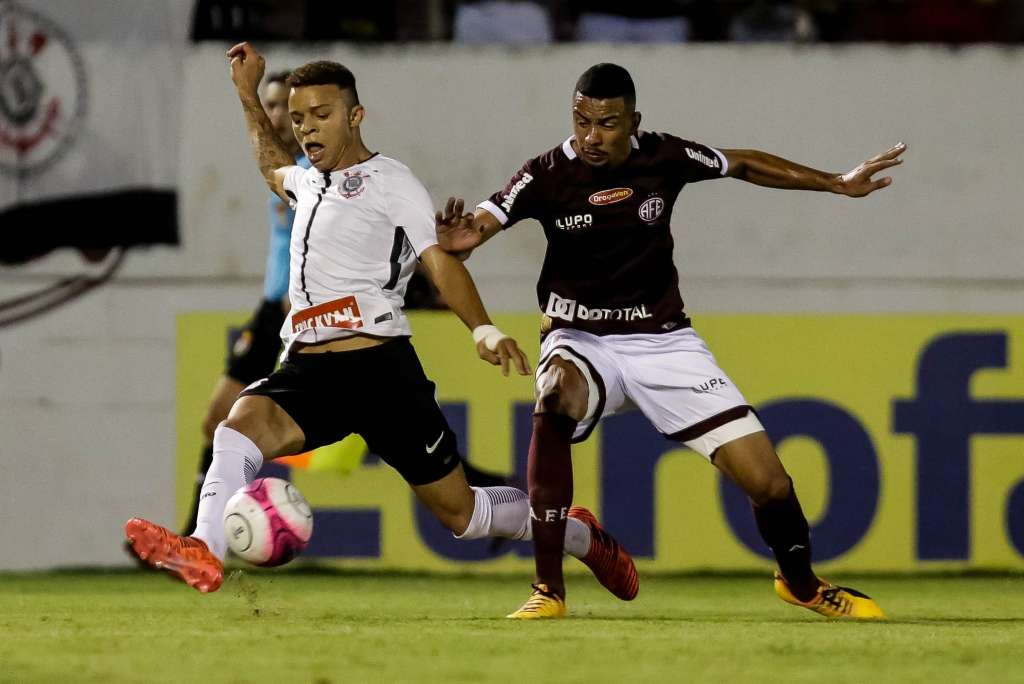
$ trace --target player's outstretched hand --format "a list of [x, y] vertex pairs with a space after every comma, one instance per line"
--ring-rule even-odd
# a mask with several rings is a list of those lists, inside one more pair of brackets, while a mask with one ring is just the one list
[[509, 373], [510, 362], [515, 368], [519, 375], [530, 375], [532, 371], [528, 360], [524, 353], [520, 350], [516, 341], [510, 337], [504, 337], [496, 343], [494, 350], [489, 349], [485, 340], [481, 340], [476, 344], [479, 357], [493, 365], [500, 365], [502, 369], [502, 374], [507, 377]]
[[229, 49], [226, 56], [230, 59], [231, 76], [233, 81], [240, 92], [250, 93], [257, 93], [265, 70], [265, 60], [249, 42], [242, 42]]
[[900, 142], [888, 150], [864, 162], [840, 177], [837, 192], [850, 197], [863, 197], [877, 190], [891, 185], [892, 179], [889, 175], [876, 180], [872, 180], [873, 175], [885, 169], [902, 164], [901, 155], [906, 151], [907, 147], [904, 143]]
[[436, 230], [439, 246], [445, 251], [465, 259], [473, 249], [481, 244], [482, 238], [481, 233], [473, 226], [473, 213], [464, 213], [464, 200], [460, 198], [449, 197], [443, 211], [437, 211], [435, 215]]

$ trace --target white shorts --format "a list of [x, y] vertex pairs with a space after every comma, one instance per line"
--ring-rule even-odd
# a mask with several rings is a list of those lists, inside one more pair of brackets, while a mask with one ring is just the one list
[[537, 368], [538, 379], [554, 356], [566, 359], [578, 368], [587, 382], [589, 391], [587, 413], [577, 426], [572, 441], [579, 442], [586, 440], [601, 418], [636, 408], [640, 409], [652, 424], [669, 439], [682, 442], [710, 460], [716, 448], [734, 439], [763, 430], [751, 407], [729, 377], [720, 368], [704, 342], [691, 327], [667, 333], [652, 335], [613, 335], [599, 336], [573, 329], [557, 329], [546, 335], [541, 346], [541, 360]]

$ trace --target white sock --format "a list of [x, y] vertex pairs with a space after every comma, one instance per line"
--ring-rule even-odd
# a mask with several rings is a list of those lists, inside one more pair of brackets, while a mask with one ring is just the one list
[[212, 462], [207, 472], [200, 496], [195, 531], [190, 535], [205, 542], [213, 554], [223, 561], [227, 548], [227, 543], [223, 523], [224, 510], [228, 499], [240, 488], [254, 480], [263, 462], [263, 457], [259, 449], [248, 437], [229, 427], [219, 426], [214, 433]]
[[[529, 498], [526, 492], [513, 487], [500, 486], [482, 488], [472, 487], [475, 494], [475, 508], [470, 522], [463, 535], [454, 535], [459, 539], [476, 539], [488, 537], [501, 537], [527, 541], [532, 539], [532, 527], [530, 523]], [[591, 540], [590, 529], [582, 522], [573, 518], [566, 519], [565, 553], [581, 559], [589, 551]]]
[[590, 529], [586, 524], [574, 518], [567, 518], [566, 523], [566, 533], [564, 547], [566, 553], [576, 558], [583, 558], [589, 551], [592, 537]]

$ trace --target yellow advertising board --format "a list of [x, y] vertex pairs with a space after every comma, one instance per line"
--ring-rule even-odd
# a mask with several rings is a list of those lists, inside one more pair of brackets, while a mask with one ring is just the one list
[[[969, 568], [1014, 569], [1024, 568], [1024, 316], [814, 316], [706, 315], [694, 323], [724, 369], [757, 410], [793, 478], [811, 524], [815, 558], [824, 571], [908, 571]], [[605, 420], [586, 443], [574, 446], [575, 502], [591, 507], [648, 571], [769, 569], [772, 565], [743, 496], [698, 455], [662, 437], [636, 412]], [[316, 509], [314, 540], [305, 555], [349, 566], [456, 571], [528, 571], [532, 566], [527, 543], [458, 542], [417, 505], [398, 474], [370, 455], [349, 475], [274, 466], [264, 472], [291, 478]], [[467, 458], [482, 468], [514, 474], [523, 482], [532, 410], [532, 379], [507, 377], [476, 358], [470, 336], [454, 316], [441, 311], [412, 314], [413, 341]], [[210, 391], [222, 369], [230, 332], [244, 321], [245, 313], [197, 312], [178, 317], [177, 408], [177, 472], [179, 513], [185, 516], [201, 444], [200, 425]], [[533, 362], [537, 360], [537, 316], [522, 314], [496, 317], [498, 326], [519, 340]], [[337, 405], [359, 400], [359, 387], [338, 387]]]

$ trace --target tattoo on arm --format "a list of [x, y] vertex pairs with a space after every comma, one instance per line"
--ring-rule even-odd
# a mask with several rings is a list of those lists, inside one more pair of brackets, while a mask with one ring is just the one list
[[244, 97], [241, 100], [249, 133], [250, 143], [255, 153], [260, 171], [272, 191], [278, 192], [274, 171], [278, 169], [293, 165], [295, 161], [275, 131], [258, 98]]

